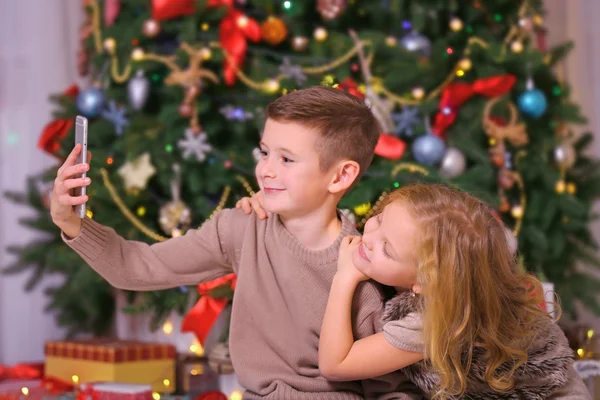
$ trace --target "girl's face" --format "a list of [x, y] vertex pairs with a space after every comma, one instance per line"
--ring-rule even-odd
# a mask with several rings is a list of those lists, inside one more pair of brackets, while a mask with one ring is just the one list
[[401, 202], [397, 201], [391, 203], [378, 215], [369, 219], [365, 226], [361, 244], [353, 253], [352, 258], [355, 267], [366, 275], [382, 284], [404, 289], [410, 289], [417, 293], [421, 290], [416, 282], [417, 272], [415, 238], [418, 233], [418, 227]]

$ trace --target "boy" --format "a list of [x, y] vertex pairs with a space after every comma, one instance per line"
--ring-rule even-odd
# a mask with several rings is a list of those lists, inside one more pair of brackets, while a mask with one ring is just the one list
[[[263, 207], [276, 216], [263, 221], [240, 210], [223, 210], [197, 230], [190, 230], [186, 235], [153, 245], [123, 239], [111, 229], [89, 219], [79, 220], [70, 206], [85, 202], [87, 197], [70, 197], [69, 190], [90, 182], [69, 178], [87, 166], [73, 165], [78, 152], [78, 146], [59, 170], [52, 195], [51, 210], [54, 223], [62, 229], [64, 241], [114, 287], [132, 290], [154, 290], [201, 283], [234, 272], [238, 277], [232, 315], [229, 345], [238, 380], [245, 389], [244, 399], [417, 399], [422, 397], [403, 375], [395, 374], [364, 382], [330, 382], [321, 377], [318, 368], [318, 350], [319, 334], [332, 279], [337, 269], [338, 248], [343, 237], [357, 233], [350, 222], [338, 214], [336, 207], [343, 194], [369, 166], [379, 135], [379, 127], [373, 115], [362, 101], [337, 89], [313, 87], [288, 94], [271, 103], [266, 110], [267, 121], [260, 145], [262, 156], [256, 167], [256, 177], [264, 196]], [[357, 293], [354, 310], [354, 325], [357, 337], [370, 336], [381, 327], [380, 318], [383, 308], [383, 296], [373, 283], [367, 281]], [[398, 386], [404, 386], [403, 393], [398, 392]]]

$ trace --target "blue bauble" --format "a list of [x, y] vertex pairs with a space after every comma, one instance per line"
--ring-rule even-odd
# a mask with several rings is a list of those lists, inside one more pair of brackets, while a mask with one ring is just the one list
[[442, 139], [430, 133], [428, 133], [417, 138], [412, 145], [412, 153], [414, 158], [420, 163], [428, 165], [433, 165], [439, 162], [443, 157], [445, 153], [445, 144]]
[[527, 116], [534, 118], [538, 118], [543, 115], [547, 108], [547, 100], [543, 92], [538, 89], [534, 88], [527, 90], [520, 95], [518, 99], [518, 106], [521, 112]]
[[76, 99], [76, 103], [77, 107], [82, 115], [89, 118], [93, 118], [100, 115], [105, 105], [106, 101], [106, 96], [104, 92], [101, 88], [95, 87], [90, 87], [80, 92]]

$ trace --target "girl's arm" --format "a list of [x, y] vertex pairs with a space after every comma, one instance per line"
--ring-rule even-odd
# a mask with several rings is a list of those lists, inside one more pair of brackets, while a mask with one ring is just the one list
[[424, 354], [399, 349], [388, 343], [381, 332], [362, 339], [355, 342], [352, 330], [351, 314], [353, 294], [360, 280], [357, 274], [338, 271], [333, 281], [320, 335], [319, 352], [319, 368], [322, 376], [331, 381], [344, 381], [368, 379], [389, 373], [405, 367], [422, 359]]

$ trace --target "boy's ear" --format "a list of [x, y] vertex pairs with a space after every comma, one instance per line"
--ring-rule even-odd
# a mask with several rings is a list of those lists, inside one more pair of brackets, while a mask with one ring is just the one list
[[329, 187], [329, 191], [332, 193], [339, 193], [345, 191], [355, 182], [359, 175], [360, 171], [360, 167], [358, 163], [354, 161], [350, 160], [345, 160], [332, 167], [336, 169]]

